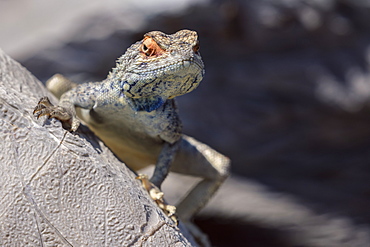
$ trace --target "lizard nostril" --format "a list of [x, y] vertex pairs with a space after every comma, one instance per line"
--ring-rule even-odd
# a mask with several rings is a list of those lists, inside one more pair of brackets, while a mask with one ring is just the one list
[[200, 45], [198, 40], [197, 42], [193, 47], [193, 51], [196, 53], [198, 53], [200, 48]]

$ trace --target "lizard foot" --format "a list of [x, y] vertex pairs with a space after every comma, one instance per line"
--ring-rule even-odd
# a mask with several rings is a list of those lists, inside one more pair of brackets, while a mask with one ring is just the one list
[[69, 129], [72, 131], [76, 131], [80, 123], [78, 119], [75, 118], [67, 111], [63, 107], [59, 106], [54, 106], [47, 97], [42, 97], [39, 101], [33, 112], [33, 114], [35, 114], [38, 120], [41, 116], [46, 116], [49, 118], [54, 118], [60, 120], [65, 128]]
[[163, 198], [164, 194], [164, 193], [153, 184], [149, 181], [149, 179], [147, 175], [140, 174], [135, 178], [141, 180], [143, 186], [148, 192], [150, 196], [168, 217], [172, 219], [177, 226], [178, 224], [178, 219], [175, 213], [176, 213], [176, 207], [172, 205], [167, 204]]

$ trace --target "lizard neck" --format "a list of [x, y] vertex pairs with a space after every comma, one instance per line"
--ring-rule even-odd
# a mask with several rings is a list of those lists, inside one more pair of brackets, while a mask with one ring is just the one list
[[120, 92], [121, 97], [125, 98], [128, 104], [135, 112], [142, 111], [150, 112], [155, 110], [162, 106], [167, 99], [167, 97], [165, 96], [155, 95], [137, 98], [130, 97], [125, 94], [125, 89], [124, 87], [125, 81], [114, 79], [113, 79], [110, 74], [108, 78], [106, 79], [110, 81], [110, 87], [113, 88], [118, 89]]
[[131, 108], [135, 111], [143, 111], [150, 112], [155, 110], [162, 106], [165, 101], [166, 100], [159, 96], [153, 96], [149, 97], [139, 98], [134, 98], [126, 97], [127, 101]]

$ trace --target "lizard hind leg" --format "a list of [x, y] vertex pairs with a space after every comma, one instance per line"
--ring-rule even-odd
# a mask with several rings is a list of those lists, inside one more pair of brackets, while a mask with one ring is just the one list
[[78, 85], [67, 78], [60, 74], [56, 74], [47, 80], [46, 85], [49, 91], [53, 93], [53, 95], [60, 99], [61, 95], [65, 94], [64, 93], [77, 86]]
[[197, 239], [205, 246], [209, 246], [209, 243], [205, 234], [192, 223], [191, 222], [192, 217], [203, 208], [229, 175], [230, 159], [219, 153], [208, 146], [190, 137], [184, 135], [180, 142], [178, 150], [170, 171], [203, 178], [182, 200], [177, 207], [177, 213], [180, 219], [186, 224], [188, 229], [193, 235]]

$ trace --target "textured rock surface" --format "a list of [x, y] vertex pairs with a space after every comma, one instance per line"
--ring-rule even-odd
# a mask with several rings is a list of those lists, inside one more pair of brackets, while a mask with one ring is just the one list
[[62, 129], [59, 122], [53, 121], [36, 120], [31, 113], [40, 96], [50, 95], [39, 81], [17, 63], [1, 52], [0, 57], [0, 180], [0, 246], [7, 246], [192, 246], [180, 231], [156, 206], [134, 178], [134, 174], [115, 158], [112, 153], [85, 128], [73, 135]]

